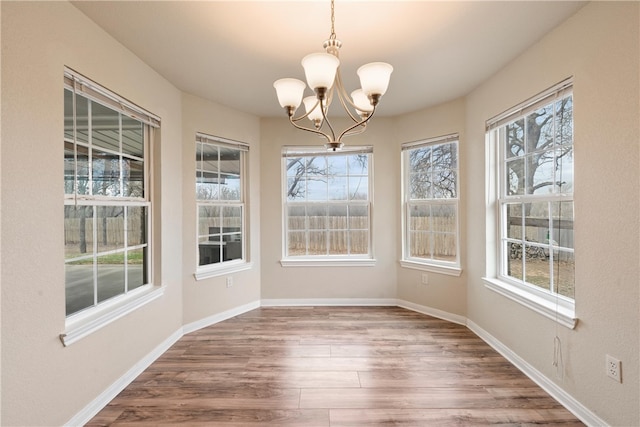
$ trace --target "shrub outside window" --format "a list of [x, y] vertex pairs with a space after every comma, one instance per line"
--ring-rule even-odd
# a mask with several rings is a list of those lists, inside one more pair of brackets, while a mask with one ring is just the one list
[[404, 212], [404, 228], [403, 265], [408, 267], [433, 269], [442, 273], [456, 275], [460, 275], [458, 224], [459, 195], [458, 184], [459, 169], [458, 162], [458, 135], [454, 134], [402, 145]]
[[371, 179], [372, 147], [349, 147], [337, 152], [320, 151], [315, 147], [286, 147], [283, 152], [284, 212], [285, 233], [284, 259], [329, 260], [372, 260], [372, 250], [370, 226], [371, 220]]

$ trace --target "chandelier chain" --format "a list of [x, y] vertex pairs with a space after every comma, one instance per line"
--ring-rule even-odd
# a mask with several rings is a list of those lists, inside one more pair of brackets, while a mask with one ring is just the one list
[[335, 13], [334, 0], [331, 0], [331, 30], [330, 39], [336, 39], [335, 28]]

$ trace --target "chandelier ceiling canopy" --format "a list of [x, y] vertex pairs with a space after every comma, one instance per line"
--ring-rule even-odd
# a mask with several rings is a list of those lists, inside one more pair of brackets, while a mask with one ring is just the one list
[[[387, 90], [393, 68], [389, 63], [375, 62], [363, 65], [357, 71], [361, 86], [349, 95], [344, 87], [340, 73], [339, 49], [342, 45], [335, 32], [335, 15], [334, 0], [331, 0], [331, 33], [329, 39], [323, 43], [324, 53], [312, 53], [304, 57], [301, 62], [304, 70], [307, 83], [295, 78], [285, 78], [277, 80], [274, 84], [280, 105], [286, 110], [290, 123], [296, 128], [318, 134], [326, 139], [325, 148], [335, 151], [343, 146], [342, 138], [364, 132], [368, 121], [373, 117], [380, 99]], [[327, 117], [329, 107], [334, 100], [335, 95], [353, 123], [338, 134]], [[306, 127], [297, 123], [307, 117], [312, 123], [314, 127]], [[302, 102], [306, 112], [298, 117], [293, 116]], [[303, 98], [307, 84], [314, 94]]]

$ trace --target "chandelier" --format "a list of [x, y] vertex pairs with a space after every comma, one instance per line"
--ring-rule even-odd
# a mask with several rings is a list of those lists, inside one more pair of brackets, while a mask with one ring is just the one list
[[[380, 99], [387, 90], [393, 68], [390, 64], [379, 62], [365, 64], [356, 71], [360, 80], [361, 88], [353, 91], [349, 97], [344, 87], [340, 73], [339, 50], [343, 43], [335, 37], [335, 26], [334, 0], [331, 0], [331, 33], [329, 39], [324, 42], [325, 53], [313, 53], [306, 56], [301, 60], [308, 86], [313, 90], [314, 94], [303, 98], [306, 85], [303, 81], [292, 78], [279, 79], [274, 84], [280, 105], [286, 110], [290, 123], [296, 128], [318, 134], [327, 140], [325, 148], [335, 151], [343, 146], [342, 138], [364, 132], [368, 121], [373, 117]], [[353, 123], [340, 133], [336, 133], [327, 116], [329, 107], [334, 99], [334, 93]], [[294, 118], [295, 112], [302, 102], [304, 103], [306, 114]], [[313, 124], [313, 127], [306, 127], [297, 123], [307, 117]]]

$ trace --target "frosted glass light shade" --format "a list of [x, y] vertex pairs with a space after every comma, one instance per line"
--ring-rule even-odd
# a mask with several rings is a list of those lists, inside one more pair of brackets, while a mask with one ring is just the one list
[[316, 96], [308, 96], [303, 99], [304, 104], [306, 112], [312, 111], [307, 117], [312, 121], [321, 120], [323, 119], [322, 110], [321, 112], [320, 104]]
[[303, 93], [306, 86], [304, 82], [300, 80], [291, 78], [283, 78], [275, 81], [273, 85], [276, 90], [279, 103], [283, 108], [292, 107], [294, 110], [298, 108], [302, 100]]
[[374, 110], [368, 98], [364, 93], [362, 89], [358, 89], [351, 92], [351, 97], [356, 108], [357, 113], [361, 116], [363, 111], [369, 113]]
[[381, 62], [374, 62], [362, 66], [356, 71], [360, 79], [362, 89], [366, 96], [375, 95], [383, 96], [387, 89], [393, 68], [390, 64]]
[[301, 62], [304, 69], [308, 86], [315, 91], [316, 89], [321, 87], [327, 89], [331, 88], [335, 79], [336, 72], [339, 65], [339, 59], [334, 55], [327, 53], [313, 53], [304, 57]]

